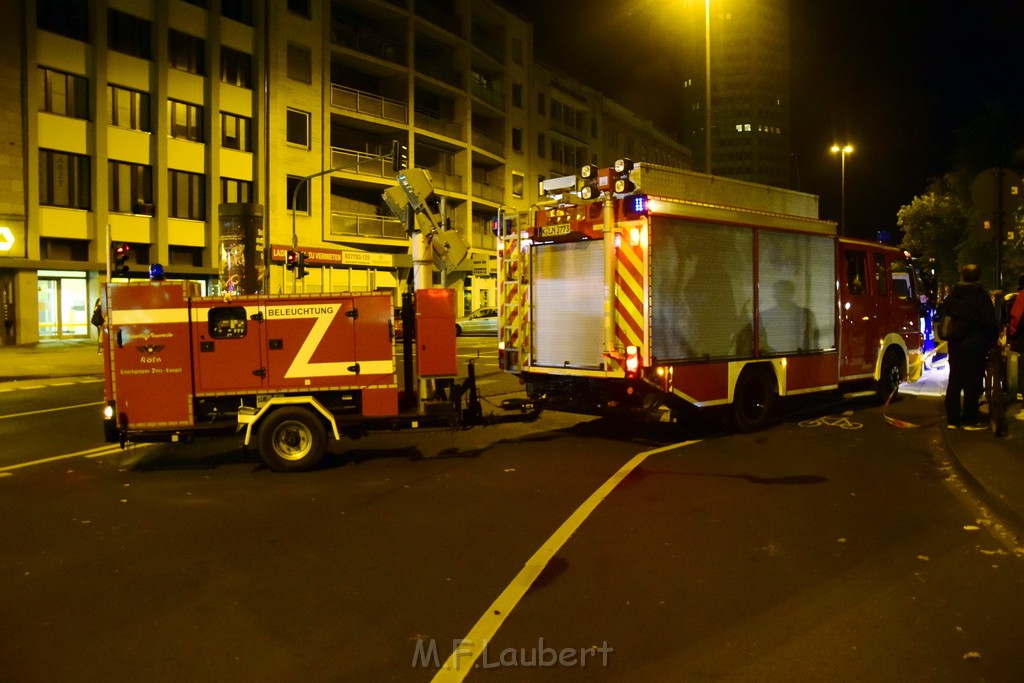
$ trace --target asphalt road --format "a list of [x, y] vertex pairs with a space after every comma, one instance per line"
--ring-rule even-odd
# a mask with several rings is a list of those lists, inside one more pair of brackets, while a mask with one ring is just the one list
[[[1019, 655], [1024, 625], [1024, 566], [990, 530], [946, 463], [936, 428], [896, 429], [871, 404], [809, 401], [775, 427], [754, 435], [732, 435], [714, 421], [677, 430], [659, 424], [640, 427], [553, 412], [536, 422], [467, 430], [386, 432], [336, 446], [317, 472], [273, 474], [231, 438], [112, 451], [102, 448], [97, 418], [102, 385], [86, 382], [0, 394], [0, 586], [0, 681], [105, 680], [490, 680], [1019, 680]], [[493, 403], [517, 388], [514, 380], [494, 371], [486, 343], [459, 341], [462, 355], [480, 354], [481, 392]], [[913, 398], [896, 405], [899, 416], [921, 422], [939, 410], [934, 400]]]

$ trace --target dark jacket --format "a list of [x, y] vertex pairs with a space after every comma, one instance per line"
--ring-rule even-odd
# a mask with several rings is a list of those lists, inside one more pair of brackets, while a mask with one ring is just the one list
[[990, 295], [982, 286], [976, 283], [961, 283], [953, 287], [943, 303], [943, 314], [957, 317], [967, 323], [967, 333], [961, 338], [949, 341], [949, 350], [955, 354], [957, 350], [986, 352], [994, 346], [998, 337], [998, 325], [993, 304]]

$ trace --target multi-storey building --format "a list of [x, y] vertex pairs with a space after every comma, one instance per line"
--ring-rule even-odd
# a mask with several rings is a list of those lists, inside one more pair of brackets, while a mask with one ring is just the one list
[[685, 34], [686, 72], [682, 81], [686, 102], [684, 143], [693, 148], [697, 170], [706, 171], [705, 149], [707, 53], [705, 8], [710, 6], [711, 170], [714, 174], [781, 187], [790, 187], [790, 113], [789, 0], [712, 0], [708, 3], [689, 0], [685, 13]]
[[[538, 180], [575, 173], [580, 163], [609, 163], [618, 156], [688, 167], [689, 150], [597, 92], [533, 61], [531, 24], [487, 0], [24, 0], [3, 26], [0, 143], [0, 276], [4, 321], [0, 344], [90, 335], [89, 314], [107, 273], [112, 245], [130, 245], [129, 276], [146, 277], [150, 264], [162, 264], [166, 277], [197, 280], [210, 294], [220, 291], [221, 213], [242, 202], [261, 215], [265, 291], [404, 290], [411, 262], [405, 224], [388, 213], [380, 195], [396, 181], [387, 155], [395, 139], [407, 148], [409, 164], [430, 170], [438, 211], [471, 247], [462, 271], [445, 273], [445, 284], [460, 289], [464, 309], [494, 303], [494, 224], [499, 211], [525, 211], [538, 200]], [[308, 255], [306, 278], [296, 281], [283, 260], [293, 244]]]

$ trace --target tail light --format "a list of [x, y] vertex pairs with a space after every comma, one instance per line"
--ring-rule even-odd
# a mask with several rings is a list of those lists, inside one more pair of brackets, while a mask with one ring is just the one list
[[626, 376], [631, 379], [637, 377], [640, 369], [640, 359], [638, 353], [638, 348], [635, 346], [628, 346], [626, 349], [625, 366], [626, 372]]

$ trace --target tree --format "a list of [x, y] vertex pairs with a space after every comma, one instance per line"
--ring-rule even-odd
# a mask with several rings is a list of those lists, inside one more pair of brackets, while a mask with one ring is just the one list
[[954, 174], [949, 174], [933, 182], [926, 194], [917, 197], [908, 205], [902, 206], [897, 215], [897, 222], [903, 232], [902, 248], [925, 260], [934, 260], [937, 279], [944, 284], [951, 284], [958, 281], [958, 267], [960, 248], [970, 233], [973, 218], [967, 204], [954, 189], [959, 181]]

